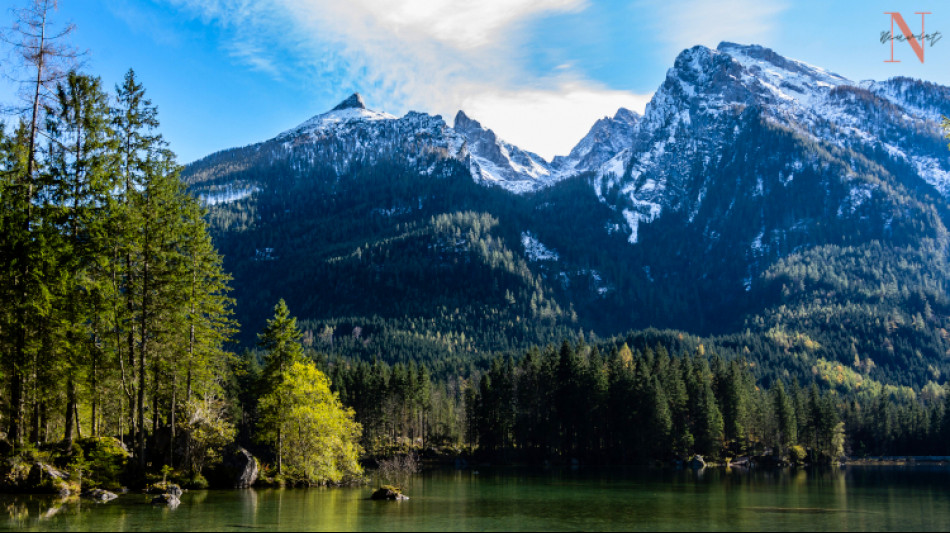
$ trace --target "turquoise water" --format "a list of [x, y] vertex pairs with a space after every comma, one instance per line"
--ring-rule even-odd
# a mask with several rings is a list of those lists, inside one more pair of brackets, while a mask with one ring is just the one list
[[125, 495], [108, 504], [62, 503], [43, 497], [0, 496], [0, 529], [74, 531], [97, 530], [149, 531], [218, 530], [243, 531], [256, 529], [317, 531], [332, 530], [391, 531], [440, 530], [490, 531], [495, 530], [794, 530], [864, 531], [869, 530], [950, 530], [950, 467], [849, 467], [832, 471], [731, 472], [723, 469], [708, 469], [703, 472], [639, 469], [483, 469], [477, 474], [472, 471], [432, 471], [415, 477], [407, 493], [412, 499], [404, 502], [377, 502], [368, 500], [370, 487], [356, 488], [186, 492], [177, 510], [149, 506], [147, 495]]

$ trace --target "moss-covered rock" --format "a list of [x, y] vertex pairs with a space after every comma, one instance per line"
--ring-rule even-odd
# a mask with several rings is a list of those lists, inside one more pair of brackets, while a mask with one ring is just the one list
[[391, 500], [393, 501], [408, 500], [409, 498], [403, 494], [400, 489], [391, 485], [384, 485], [372, 493], [371, 498], [373, 500]]
[[225, 455], [221, 468], [233, 488], [249, 488], [255, 484], [260, 474], [260, 468], [258, 460], [244, 448], [238, 447], [228, 451]]
[[32, 464], [23, 457], [18, 456], [9, 457], [3, 460], [0, 464], [0, 487], [4, 490], [15, 490], [25, 484], [31, 469]]
[[179, 497], [184, 493], [180, 486], [174, 483], [162, 481], [148, 486], [145, 493], [149, 494], [158, 495], [167, 494]]
[[69, 482], [69, 476], [65, 473], [58, 470], [50, 465], [36, 461], [32, 466], [25, 482], [20, 484], [19, 491], [41, 494], [57, 494], [64, 497], [69, 496], [75, 491], [73, 486]]
[[121, 486], [131, 454], [125, 446], [118, 439], [111, 437], [92, 437], [78, 440], [77, 442], [85, 457], [89, 470], [84, 477], [84, 486], [88, 486], [110, 490], [118, 490]]
[[161, 494], [154, 497], [150, 502], [154, 505], [164, 505], [170, 507], [177, 507], [181, 503], [179, 497], [172, 494]]
[[101, 489], [92, 489], [83, 492], [81, 495], [82, 499], [87, 499], [102, 503], [108, 502], [119, 497], [115, 493]]

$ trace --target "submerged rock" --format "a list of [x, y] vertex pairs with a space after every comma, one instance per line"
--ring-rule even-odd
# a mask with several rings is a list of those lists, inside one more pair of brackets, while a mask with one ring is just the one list
[[371, 500], [390, 500], [394, 501], [407, 500], [410, 499], [401, 492], [398, 488], [389, 485], [385, 485], [373, 492], [371, 496]]

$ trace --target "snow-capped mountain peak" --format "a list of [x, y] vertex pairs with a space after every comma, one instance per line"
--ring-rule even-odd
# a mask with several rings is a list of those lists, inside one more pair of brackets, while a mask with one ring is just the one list
[[529, 192], [550, 184], [559, 177], [553, 170], [551, 165], [538, 155], [521, 149], [498, 138], [492, 130], [485, 128], [477, 121], [469, 117], [461, 109], [455, 117], [454, 130], [465, 139], [467, 151], [470, 156], [470, 165], [473, 178], [482, 183], [500, 186], [513, 192]]
[[339, 126], [355, 122], [370, 121], [395, 120], [396, 117], [387, 113], [379, 112], [368, 109], [359, 93], [354, 93], [329, 111], [315, 116], [299, 125], [278, 135], [277, 139], [284, 139], [290, 137], [297, 137], [305, 135], [320, 135], [333, 133]]
[[353, 94], [336, 106], [334, 107], [332, 111], [338, 111], [346, 109], [351, 109], [355, 108], [362, 109], [366, 109], [364, 101], [359, 93], [353, 93]]
[[[648, 106], [642, 119], [630, 128], [629, 146], [601, 164], [593, 187], [599, 196], [627, 218], [631, 242], [638, 242], [642, 224], [652, 222], [667, 212], [681, 212], [691, 223], [700, 211], [712, 184], [706, 176], [714, 174], [725, 147], [731, 146], [749, 124], [761, 120], [820, 145], [849, 150], [892, 167], [895, 172], [906, 172], [907, 168], [946, 197], [950, 197], [950, 158], [946, 158], [937, 117], [950, 109], [940, 97], [949, 93], [948, 89], [908, 80], [858, 84], [827, 70], [784, 57], [766, 47], [723, 42], [715, 50], [700, 45], [681, 52]], [[787, 185], [803, 163], [787, 155], [789, 166], [780, 181]], [[857, 190], [867, 185], [860, 180], [852, 180], [846, 186]], [[575, 150], [591, 145], [604, 146], [585, 138]], [[751, 194], [763, 194], [762, 185], [756, 184]], [[849, 180], [854, 171], [841, 177]]]
[[598, 120], [567, 156], [559, 156], [554, 158], [553, 165], [560, 174], [577, 174], [583, 172], [599, 170], [620, 152], [629, 147], [641, 117], [638, 113], [625, 108], [620, 108], [612, 118], [608, 116]]

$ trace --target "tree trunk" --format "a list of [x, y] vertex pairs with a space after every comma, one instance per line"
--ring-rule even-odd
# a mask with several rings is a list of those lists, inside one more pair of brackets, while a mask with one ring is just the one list
[[170, 421], [170, 433], [169, 456], [168, 464], [174, 468], [174, 447], [176, 435], [176, 411], [177, 407], [176, 403], [177, 399], [177, 375], [173, 377], [172, 385], [171, 408], [169, 417]]
[[[141, 344], [138, 359], [138, 367], [139, 381], [137, 395], [136, 413], [137, 423], [137, 447], [139, 458], [139, 466], [144, 469], [145, 465], [145, 405], [146, 373], [145, 364], [147, 345], [147, 332], [145, 314], [147, 307], [143, 305], [143, 311], [141, 321]], [[143, 278], [143, 286], [147, 285], [147, 281]], [[143, 303], [148, 298], [143, 296]]]
[[79, 439], [82, 439], [82, 430], [80, 417], [79, 414], [78, 403], [77, 401], [74, 411], [76, 431], [76, 434]]
[[[8, 437], [12, 444], [18, 446], [22, 446], [21, 424], [23, 397], [23, 379], [18, 367], [15, 364], [10, 377], [10, 397], [9, 414], [10, 422], [8, 432]], [[16, 350], [22, 354], [22, 349], [19, 345]], [[24, 328], [23, 333], [26, 333]], [[20, 344], [18, 338], [18, 345]]]
[[99, 420], [100, 414], [99, 410], [100, 404], [100, 394], [98, 386], [98, 362], [96, 358], [93, 362], [92, 375], [92, 386], [93, 394], [91, 410], [92, 423], [92, 427], [91, 431], [93, 436], [98, 438], [100, 435], [100, 424]]
[[74, 380], [70, 376], [67, 383], [67, 398], [65, 418], [64, 442], [68, 445], [74, 441], [75, 435], [75, 420], [77, 419], [76, 410], [76, 388]]

